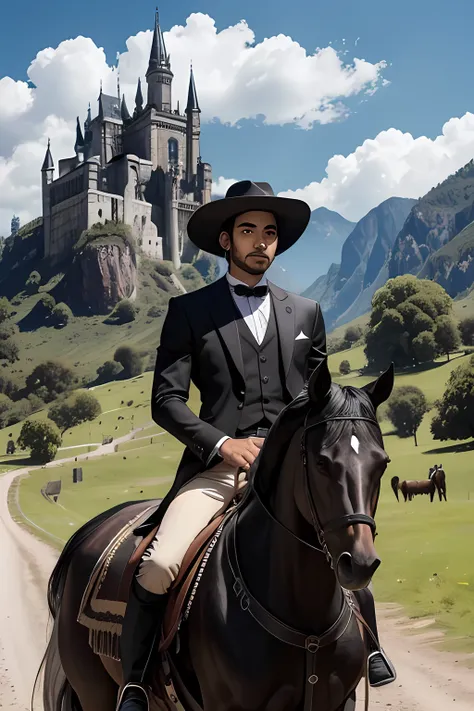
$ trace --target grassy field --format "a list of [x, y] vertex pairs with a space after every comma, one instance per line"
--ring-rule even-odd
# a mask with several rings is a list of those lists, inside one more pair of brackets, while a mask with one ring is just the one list
[[[474, 445], [449, 442], [441, 443], [432, 441], [429, 426], [433, 411], [426, 415], [418, 434], [418, 448], [411, 439], [404, 440], [391, 433], [390, 423], [382, 419], [386, 448], [392, 460], [384, 482], [378, 514], [379, 535], [376, 542], [383, 562], [373, 581], [378, 601], [394, 601], [403, 605], [412, 616], [432, 616], [450, 632], [449, 640], [474, 650], [474, 565], [464, 541], [472, 540], [474, 532]], [[56, 459], [75, 456], [96, 448], [105, 436], [120, 437], [134, 429], [145, 427], [133, 440], [120, 444], [115, 454], [81, 461], [84, 480], [76, 485], [72, 481], [72, 462], [49, 471], [40, 468], [23, 477], [17, 491], [12, 488], [12, 511], [17, 499], [22, 512], [32, 521], [53, 535], [58, 546], [90, 517], [122, 501], [161, 497], [171, 485], [183, 446], [152, 423], [149, 399], [153, 373], [147, 372], [131, 380], [109, 383], [92, 389], [101, 404], [102, 412], [94, 421], [65, 431]], [[390, 488], [390, 478], [395, 474], [403, 478], [426, 478], [429, 466], [442, 462], [448, 476], [448, 502], [430, 504], [428, 498], [419, 498], [409, 504], [397, 502]], [[423, 390], [430, 404], [441, 396], [450, 373], [469, 357], [457, 354], [448, 362], [443, 358], [433, 367], [396, 375], [396, 385], [415, 384]], [[362, 347], [356, 347], [329, 357], [330, 367], [334, 379], [343, 384], [361, 386], [370, 381], [370, 377], [357, 375], [366, 362]], [[59, 478], [63, 483], [58, 505], [50, 503], [41, 496], [40, 490], [47, 482]], [[455, 315], [463, 317], [474, 313], [474, 293], [455, 303]], [[19, 453], [12, 457], [0, 456], [0, 472], [25, 465], [25, 454]], [[5, 452], [8, 439], [18, 437], [21, 427], [21, 423], [0, 431], [0, 451]], [[353, 372], [343, 378], [337, 373], [342, 359], [349, 360]], [[193, 410], [198, 411], [199, 399], [193, 388], [190, 403]], [[103, 335], [78, 332], [80, 336], [101, 341]], [[32, 417], [40, 419], [47, 417], [43, 410]], [[106, 359], [105, 351], [100, 357], [93, 355], [94, 361]], [[156, 344], [158, 336], [157, 321], [153, 337]], [[100, 328], [116, 328], [102, 324]]]
[[[389, 421], [382, 421], [386, 448], [392, 460], [384, 480], [377, 518], [379, 534], [376, 545], [383, 563], [373, 580], [376, 596], [380, 602], [393, 601], [404, 605], [411, 616], [432, 616], [449, 632], [446, 644], [474, 651], [474, 566], [469, 544], [474, 538], [474, 443], [434, 442], [429, 427], [433, 411], [426, 415], [418, 433], [419, 446], [415, 447], [412, 439], [401, 439], [394, 434]], [[22, 479], [18, 494], [21, 509], [27, 517], [63, 542], [83, 523], [92, 516], [120, 502], [162, 496], [170, 487], [183, 446], [155, 425], [136, 435], [137, 439], [121, 444], [117, 453], [81, 462], [84, 478], [83, 483], [73, 484], [71, 463], [51, 470], [38, 469]], [[117, 435], [131, 429], [131, 413], [135, 413], [135, 427], [150, 420], [148, 399], [151, 385], [151, 372], [130, 381], [99, 387], [94, 391], [108, 415], [103, 414], [91, 426], [91, 442], [99, 442], [103, 427], [97, 423], [101, 420], [119, 428]], [[447, 473], [448, 502], [430, 504], [427, 497], [419, 498], [408, 504], [397, 502], [390, 487], [390, 477], [421, 479], [427, 477], [428, 468], [436, 463], [443, 465]], [[411, 383], [421, 387], [431, 401], [440, 396], [451, 371], [467, 357], [454, 357], [450, 363], [442, 362], [432, 369], [396, 377], [396, 385]], [[63, 482], [58, 506], [48, 502], [39, 494], [46, 481], [57, 478]], [[72, 429], [68, 439], [75, 445], [88, 440], [88, 424]], [[337, 381], [360, 386], [371, 379], [352, 374]], [[330, 357], [331, 369], [336, 371], [341, 353]], [[192, 389], [191, 405], [195, 412], [198, 408], [197, 392]], [[135, 400], [131, 408], [121, 409], [121, 401]], [[361, 349], [355, 349], [352, 358], [362, 358]], [[118, 424], [116, 418], [124, 411], [127, 417]]]

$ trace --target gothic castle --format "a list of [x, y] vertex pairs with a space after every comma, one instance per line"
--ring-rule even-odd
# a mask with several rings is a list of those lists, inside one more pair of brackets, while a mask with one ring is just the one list
[[42, 184], [44, 243], [44, 256], [55, 263], [68, 255], [83, 231], [96, 223], [107, 220], [120, 221], [130, 226], [138, 250], [151, 257], [171, 260], [176, 269], [184, 262], [190, 262], [197, 249], [187, 239], [186, 228], [189, 217], [198, 206], [211, 200], [212, 173], [210, 164], [202, 162], [200, 154], [200, 111], [192, 69], [190, 76], [187, 104], [184, 115], [172, 103], [172, 71], [157, 13], [147, 74], [147, 102], [145, 106], [139, 79], [133, 115], [129, 113], [124, 96], [108, 96], [100, 91], [98, 115], [92, 120], [90, 106], [83, 132], [78, 118], [74, 157], [59, 161], [59, 175], [54, 179], [54, 165], [49, 142], [42, 168]]

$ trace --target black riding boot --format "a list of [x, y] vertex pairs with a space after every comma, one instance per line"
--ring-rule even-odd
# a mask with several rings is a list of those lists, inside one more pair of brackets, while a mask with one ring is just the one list
[[[372, 687], [378, 687], [394, 682], [397, 676], [393, 665], [386, 655], [383, 649], [375, 643], [375, 642], [367, 632], [369, 650], [368, 663], [368, 670], [369, 682]], [[366, 588], [355, 593], [359, 604], [361, 614], [369, 627], [378, 643], [379, 639], [376, 618], [374, 598], [370, 590]]]
[[140, 586], [134, 577], [124, 619], [120, 645], [124, 686], [117, 705], [117, 711], [148, 711], [149, 705], [145, 684], [145, 678], [148, 664], [153, 652], [155, 641], [159, 641], [162, 624], [168, 599], [168, 594], [159, 595], [150, 593]]

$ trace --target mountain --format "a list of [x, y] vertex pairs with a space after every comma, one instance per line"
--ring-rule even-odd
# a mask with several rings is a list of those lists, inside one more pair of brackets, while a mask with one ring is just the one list
[[474, 220], [474, 161], [470, 161], [468, 164], [431, 190], [415, 204], [394, 244], [388, 267], [388, 276], [393, 277], [407, 273], [418, 274], [423, 268], [427, 260], [445, 245], [470, 223]]
[[474, 282], [474, 222], [471, 222], [467, 227], [430, 256], [417, 276], [423, 278], [434, 280], [442, 286], [453, 297], [471, 288]]
[[[283, 288], [296, 293], [300, 293], [312, 284], [315, 278], [325, 274], [332, 263], [340, 261], [342, 247], [347, 237], [355, 227], [355, 223], [349, 221], [334, 211], [321, 207], [312, 212], [310, 222], [305, 232], [298, 242], [283, 254], [277, 257], [267, 273], [268, 278]], [[220, 259], [220, 276], [227, 272], [227, 264], [224, 259]]]
[[303, 292], [303, 296], [319, 301], [323, 311], [328, 330], [351, 320], [367, 311], [370, 307], [372, 297], [376, 290], [386, 281], [388, 274], [386, 263], [394, 243], [409, 213], [416, 201], [405, 198], [390, 198], [372, 210], [359, 221], [343, 244], [340, 266], [333, 264], [325, 276], [316, 280], [310, 287]]

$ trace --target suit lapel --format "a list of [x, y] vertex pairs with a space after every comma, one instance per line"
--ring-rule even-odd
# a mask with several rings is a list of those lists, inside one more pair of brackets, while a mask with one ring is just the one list
[[213, 321], [233, 360], [235, 365], [243, 380], [245, 380], [242, 353], [239, 334], [236, 319], [236, 309], [228, 284], [226, 277], [224, 277], [215, 282], [215, 289], [209, 291], [209, 311]]
[[285, 377], [287, 379], [292, 360], [295, 338], [295, 314], [294, 305], [290, 295], [284, 290], [270, 282], [268, 284], [272, 299], [272, 304], [275, 311], [275, 315], [279, 336]]

